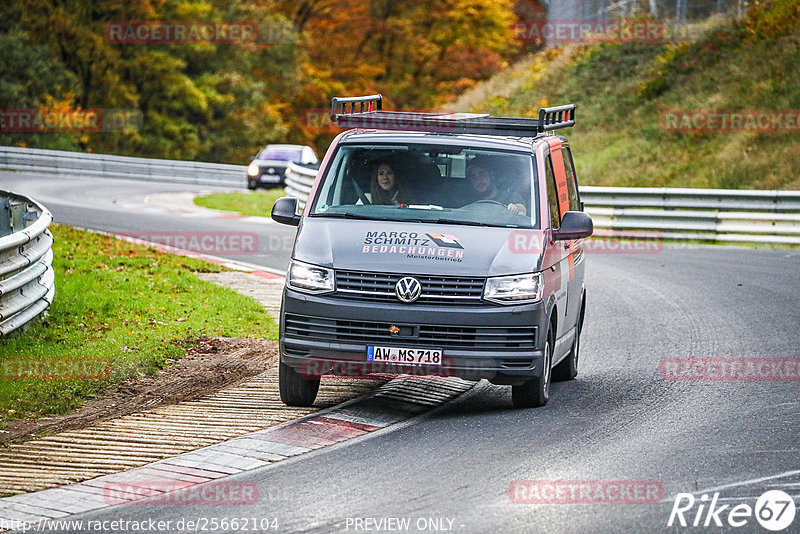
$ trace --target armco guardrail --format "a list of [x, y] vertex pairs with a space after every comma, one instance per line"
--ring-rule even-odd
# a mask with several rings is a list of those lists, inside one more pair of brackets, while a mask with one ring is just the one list
[[[643, 232], [649, 237], [662, 237], [667, 239], [730, 242], [753, 242], [787, 244], [800, 244], [800, 191], [655, 188], [628, 188], [585, 186], [580, 189], [582, 199], [597, 229], [610, 231], [615, 235], [632, 235], [641, 236]], [[291, 173], [287, 178], [286, 192], [304, 205], [316, 175], [315, 171], [290, 165]]]
[[25, 148], [2, 146], [0, 150], [0, 170], [9, 170], [35, 172], [39, 174], [90, 177], [114, 178], [196, 184], [201, 185], [216, 185], [245, 188], [247, 166], [199, 162], [155, 159]]
[[580, 190], [582, 199], [597, 228], [612, 230], [614, 234], [639, 234], [643, 231], [657, 232], [665, 238], [681, 240], [698, 240], [724, 242], [752, 242], [790, 244], [800, 244], [800, 191], [699, 189], [680, 188], [625, 188], [584, 186]]
[[298, 203], [301, 207], [304, 206], [310, 192], [318, 171], [314, 169], [290, 163], [285, 174], [285, 190], [288, 196], [298, 199]]
[[[583, 186], [581, 190], [582, 198], [598, 229], [611, 231], [615, 234], [635, 234], [643, 231], [658, 232], [666, 238], [682, 240], [691, 239], [708, 241], [800, 244], [800, 191], [772, 191], [652, 188], [624, 188]], [[30, 171], [47, 174], [107, 177], [238, 187], [246, 187], [246, 166], [128, 157], [10, 147], [0, 147], [0, 169]], [[316, 176], [317, 170], [290, 163], [286, 179], [286, 192], [304, 205]]]
[[0, 191], [0, 336], [4, 336], [24, 325], [42, 313], [52, 303], [55, 292], [55, 279], [52, 263], [53, 256], [52, 249], [53, 238], [48, 229], [53, 217], [48, 210], [33, 200], [8, 192]]

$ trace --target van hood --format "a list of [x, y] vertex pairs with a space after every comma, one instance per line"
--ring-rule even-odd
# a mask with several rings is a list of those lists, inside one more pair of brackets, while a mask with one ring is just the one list
[[294, 258], [308, 263], [339, 269], [376, 272], [484, 277], [515, 274], [540, 270], [542, 262], [543, 231], [539, 230], [407, 222], [335, 219], [320, 217], [303, 217], [295, 246]]

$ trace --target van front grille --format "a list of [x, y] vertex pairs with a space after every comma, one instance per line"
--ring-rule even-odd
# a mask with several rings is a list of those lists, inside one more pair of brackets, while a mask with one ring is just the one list
[[336, 270], [336, 289], [338, 297], [381, 302], [400, 302], [395, 293], [395, 285], [402, 278], [406, 276], [413, 276], [421, 283], [422, 289], [420, 296], [414, 303], [422, 304], [459, 305], [493, 305], [482, 300], [485, 278], [450, 277], [419, 275], [414, 275]]

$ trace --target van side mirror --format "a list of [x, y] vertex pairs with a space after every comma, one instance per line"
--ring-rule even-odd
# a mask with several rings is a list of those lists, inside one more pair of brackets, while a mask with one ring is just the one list
[[278, 199], [277, 199], [273, 206], [271, 214], [272, 219], [280, 223], [290, 225], [297, 226], [301, 220], [301, 216], [297, 214], [297, 199], [290, 197], [283, 197]]
[[567, 211], [563, 217], [559, 229], [553, 231], [554, 240], [569, 240], [585, 238], [591, 236], [593, 232], [593, 223], [591, 217], [586, 213], [578, 211]]

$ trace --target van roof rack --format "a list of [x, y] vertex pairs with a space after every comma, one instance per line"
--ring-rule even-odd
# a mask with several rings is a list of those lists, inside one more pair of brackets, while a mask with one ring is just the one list
[[548, 131], [570, 127], [575, 124], [575, 104], [539, 109], [539, 118], [495, 117], [487, 114], [459, 113], [398, 112], [382, 110], [382, 94], [357, 97], [333, 97], [331, 103], [331, 120], [343, 128], [362, 128], [427, 132], [463, 133], [528, 137]]

